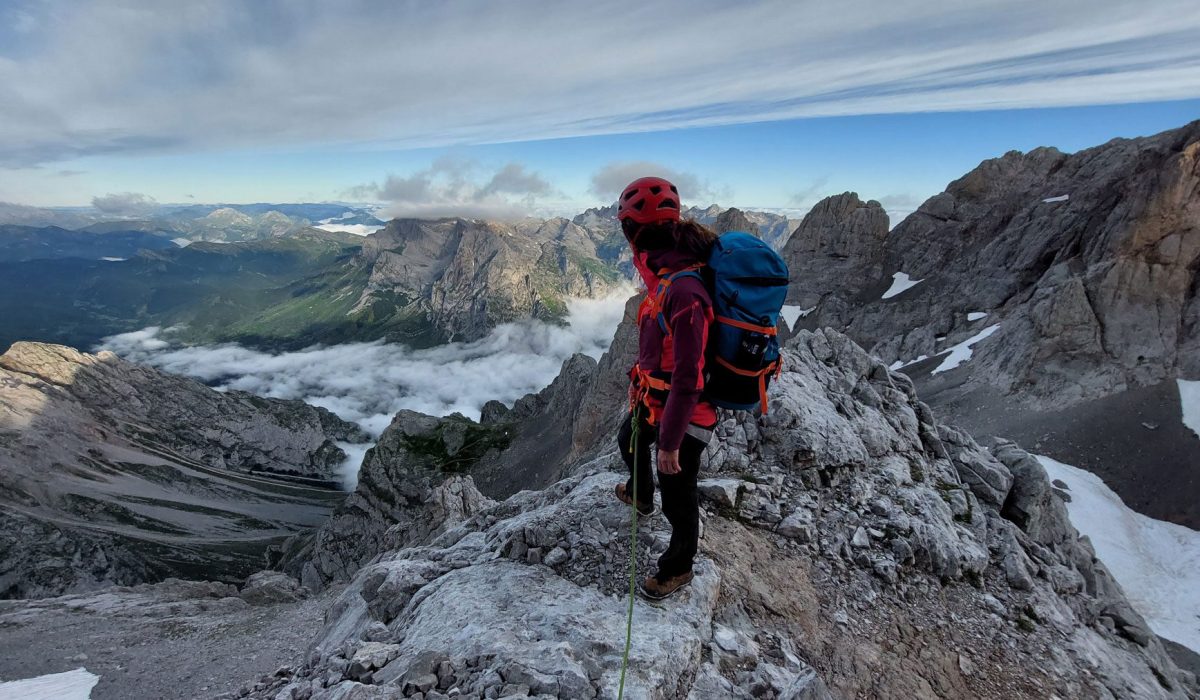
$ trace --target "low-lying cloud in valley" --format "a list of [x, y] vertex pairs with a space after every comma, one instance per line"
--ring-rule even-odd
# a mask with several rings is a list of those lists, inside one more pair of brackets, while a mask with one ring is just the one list
[[[621, 319], [627, 294], [594, 300], [583, 299], [570, 301], [568, 326], [557, 326], [534, 320], [500, 325], [480, 340], [419, 350], [380, 341], [314, 347], [295, 352], [267, 353], [232, 344], [183, 347], [171, 341], [172, 331], [155, 327], [109, 337], [100, 345], [128, 360], [199, 379], [221, 390], [241, 390], [267, 397], [304, 400], [354, 422], [376, 438], [401, 408], [434, 415], [447, 415], [457, 412], [477, 420], [482, 406], [492, 399], [511, 405], [516, 399], [546, 387], [557, 375], [563, 362], [576, 352], [598, 358], [606, 350]], [[350, 455], [343, 480], [351, 488], [366, 447], [342, 445]]]

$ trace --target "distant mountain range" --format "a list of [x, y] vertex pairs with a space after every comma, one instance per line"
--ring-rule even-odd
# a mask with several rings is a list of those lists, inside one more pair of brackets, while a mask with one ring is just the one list
[[[39, 227], [50, 226], [81, 230], [98, 224], [96, 231], [175, 231], [185, 234], [196, 232], [218, 233], [221, 226], [231, 224], [242, 232], [260, 221], [264, 222], [262, 235], [273, 235], [284, 219], [294, 226], [301, 227], [331, 219], [345, 219], [344, 223], [381, 223], [365, 208], [329, 203], [286, 203], [159, 205], [149, 208], [137, 215], [116, 215], [89, 207], [45, 208], [0, 202], [0, 223]], [[247, 238], [219, 238], [209, 237], [202, 240], [247, 240]], [[233, 215], [244, 215], [245, 219]]]
[[[37, 340], [89, 348], [105, 336], [153, 325], [182, 326], [176, 338], [184, 342], [234, 341], [261, 348], [297, 348], [312, 344], [384, 338], [422, 347], [454, 339], [476, 340], [499, 323], [527, 318], [555, 321], [565, 318], [567, 297], [602, 295], [633, 275], [628, 249], [615, 218], [615, 207], [589, 210], [573, 219], [526, 219], [509, 223], [462, 219], [378, 221], [370, 212], [337, 204], [258, 205], [190, 206], [162, 212], [154, 218], [93, 222], [73, 231], [55, 226], [0, 226], [0, 310], [8, 320], [0, 330], [0, 348], [18, 340]], [[788, 230], [789, 220], [779, 215], [713, 207], [684, 213], [721, 231], [743, 228], [779, 245]]]

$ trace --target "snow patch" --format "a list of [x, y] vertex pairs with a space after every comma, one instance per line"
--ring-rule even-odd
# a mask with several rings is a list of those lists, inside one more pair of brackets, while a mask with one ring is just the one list
[[28, 679], [0, 682], [0, 700], [89, 700], [92, 690], [101, 677], [91, 673], [84, 668], [79, 668], [71, 671], [45, 675]]
[[101, 261], [116, 262], [126, 261], [128, 258], [114, 257], [106, 257], [108, 256], [99, 258]]
[[893, 282], [889, 289], [882, 295], [881, 299], [888, 299], [896, 296], [911, 288], [919, 283], [923, 281], [923, 279], [912, 280], [905, 272], [897, 272], [893, 274]]
[[1001, 325], [995, 324], [984, 329], [972, 337], [953, 346], [948, 349], [949, 354], [938, 367], [930, 373], [935, 374], [951, 370], [972, 358], [973, 352], [972, 347], [994, 333]]
[[361, 236], [367, 236], [383, 228], [382, 226], [374, 226], [362, 224], [345, 224], [323, 223], [317, 225], [316, 228], [330, 232], [343, 232]]
[[184, 238], [176, 238], [171, 241], [181, 248], [186, 247], [192, 243], [192, 241], [188, 239]]
[[929, 356], [925, 355], [921, 355], [917, 358], [906, 362], [902, 360], [898, 360], [888, 367], [893, 371], [898, 370], [903, 368], [923, 361], [929, 359]]
[[967, 315], [967, 321], [972, 322], [985, 318], [988, 314], [984, 312], [969, 312]]
[[1041, 201], [1044, 203], [1051, 203], [1067, 201], [1069, 200], [1069, 194], [1062, 195], [1046, 198]]
[[1142, 615], [1155, 633], [1200, 653], [1200, 533], [1184, 526], [1153, 519], [1132, 510], [1094, 474], [1043, 456], [1038, 456], [1048, 475], [1067, 484], [1072, 501], [1066, 504], [1072, 522], [1080, 533], [1089, 537], [1098, 555], [1124, 590], [1136, 610]]
[[817, 308], [816, 307], [802, 308], [797, 305], [784, 305], [781, 309], [781, 315], [786, 323], [789, 330], [793, 329], [797, 321], [801, 318], [805, 317]]
[[1177, 381], [1181, 404], [1182, 422], [1200, 438], [1200, 381], [1191, 381], [1179, 379]]

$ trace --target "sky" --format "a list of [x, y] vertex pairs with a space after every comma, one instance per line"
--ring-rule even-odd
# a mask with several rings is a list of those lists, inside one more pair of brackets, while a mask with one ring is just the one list
[[1071, 0], [939, 2], [848, 0], [831, 13], [826, 3], [780, 0], [728, 3], [703, 0], [655, 2], [338, 2], [301, 1], [150, 3], [117, 0], [5, 0], [0, 3], [0, 201], [39, 206], [83, 206], [115, 196], [158, 202], [352, 201], [378, 203], [386, 215], [511, 215], [570, 212], [612, 202], [624, 181], [648, 171], [677, 179], [686, 204], [803, 211], [825, 195], [851, 190], [904, 213], [986, 158], [1048, 144], [1069, 151], [1180, 126], [1200, 115], [1200, 4], [1192, 0]]

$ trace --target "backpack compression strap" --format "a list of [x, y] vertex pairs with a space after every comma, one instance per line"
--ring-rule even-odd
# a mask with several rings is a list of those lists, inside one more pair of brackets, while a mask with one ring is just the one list
[[764, 335], [773, 336], [777, 335], [777, 328], [774, 326], [763, 326], [752, 324], [723, 316], [716, 316], [715, 320], [720, 323], [741, 329], [759, 333]]

